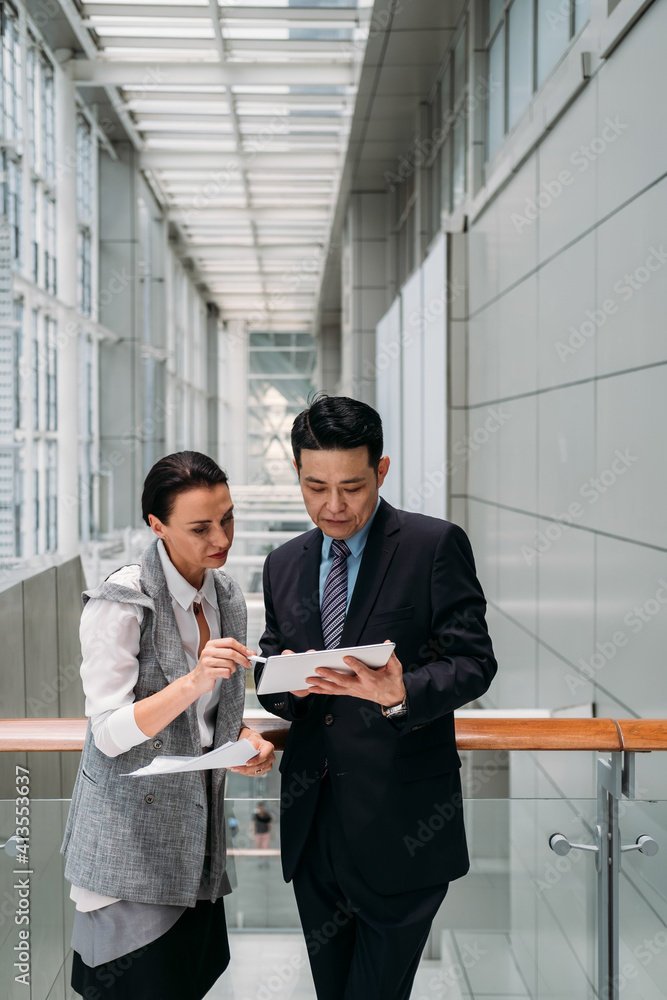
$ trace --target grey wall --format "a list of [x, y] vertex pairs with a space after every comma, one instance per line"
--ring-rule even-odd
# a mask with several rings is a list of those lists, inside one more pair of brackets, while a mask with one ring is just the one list
[[[664, 717], [667, 711], [664, 659], [667, 588], [667, 536], [664, 513], [665, 443], [667, 260], [664, 250], [667, 157], [664, 142], [667, 108], [657, 97], [663, 72], [667, 3], [654, 3], [499, 194], [486, 207], [450, 258], [454, 274], [468, 270], [465, 314], [454, 311], [450, 325], [451, 423], [468, 435], [495, 408], [503, 424], [471, 453], [463, 474], [452, 479], [451, 518], [467, 526], [489, 603], [488, 621], [501, 668], [484, 704], [501, 709], [538, 706], [554, 709], [592, 702], [600, 717]], [[593, 754], [511, 755], [510, 852], [511, 920], [514, 950], [530, 990], [538, 991], [538, 973], [556, 996], [574, 996], [595, 967], [593, 866], [580, 859], [561, 873], [547, 847], [548, 836], [558, 829], [574, 840], [592, 841], [594, 827]], [[648, 902], [647, 873], [638, 880], [625, 860], [621, 930], [627, 959], [638, 965], [627, 944], [638, 934], [649, 939], [662, 927], [663, 902]], [[638, 755], [640, 797], [664, 798], [667, 791], [663, 756]], [[573, 179], [529, 220], [525, 209], [567, 168]], [[664, 973], [655, 963], [647, 973], [657, 985]], [[594, 151], [582, 170], [581, 146]], [[631, 826], [625, 821], [624, 836], [632, 843]]]
[[[466, 481], [455, 484], [452, 510], [467, 521], [490, 604], [490, 621], [503, 668], [487, 699], [490, 705], [556, 707], [594, 701], [598, 714], [622, 717], [662, 716], [667, 708], [667, 689], [662, 682], [667, 591], [667, 536], [664, 513], [666, 345], [664, 333], [667, 262], [663, 254], [667, 158], [664, 141], [667, 111], [657, 95], [662, 73], [660, 40], [667, 29], [667, 3], [655, 3], [616, 49], [556, 126], [475, 222], [468, 237], [468, 315], [456, 334], [466, 342], [452, 357], [452, 408], [472, 425], [491, 407], [503, 409], [504, 425], [469, 458]], [[568, 166], [574, 179], [530, 222], [526, 222], [526, 205]], [[601, 150], [583, 171], [571, 155], [583, 146]], [[608, 128], [608, 121], [620, 123], [620, 132]]]
[[[487, 169], [486, 189], [473, 182], [473, 146], [469, 150], [471, 196], [458, 213], [445, 219], [444, 275], [436, 262], [437, 236], [376, 326], [376, 397], [394, 464], [383, 493], [401, 507], [447, 517], [468, 529], [488, 604], [488, 623], [499, 661], [499, 673], [483, 703], [488, 709], [545, 708], [555, 713], [626, 717], [665, 717], [667, 688], [663, 681], [667, 587], [667, 541], [664, 512], [667, 255], [663, 243], [667, 187], [664, 102], [659, 99], [667, 2], [657, 0], [585, 81], [578, 52], [561, 67], [560, 85], [550, 79]], [[531, 995], [578, 997], [595, 976], [595, 872], [586, 855], [555, 866], [547, 837], [558, 829], [575, 841], [592, 842], [595, 824], [594, 753], [512, 754], [509, 763], [509, 803], [494, 823], [476, 822], [470, 831], [474, 856], [485, 865], [495, 861], [494, 847], [505, 848], [507, 883], [500, 863], [496, 894], [487, 886], [485, 917], [477, 927], [490, 927], [494, 902], [505, 899], [513, 952]], [[653, 936], [667, 918], [664, 899], [650, 896], [659, 865], [638, 873], [625, 855], [621, 925], [624, 955], [637, 966], [631, 943]], [[649, 753], [637, 760], [639, 798], [666, 798], [664, 757]], [[627, 809], [622, 828], [629, 844], [641, 826], [665, 834], [646, 803]], [[480, 917], [452, 893], [443, 926]], [[567, 90], [572, 100], [548, 131], [540, 123]], [[434, 349], [447, 345], [443, 396], [428, 382], [441, 370]], [[646, 973], [653, 983], [664, 982], [667, 968], [655, 962]], [[606, 11], [595, 7], [596, 24], [607, 33]], [[354, 293], [354, 268], [342, 279]], [[484, 143], [476, 118], [473, 143]], [[362, 311], [366, 291], [359, 281]], [[443, 295], [434, 276], [446, 282]]]
[[[341, 261], [341, 288], [340, 393], [360, 399], [371, 405], [375, 404], [376, 355], [376, 326], [390, 302], [387, 296], [387, 218], [388, 198], [386, 190], [354, 192], [350, 199], [344, 228]], [[330, 372], [330, 362], [325, 353], [323, 360], [323, 372]]]
[[[79, 673], [81, 657], [78, 633], [82, 591], [86, 588], [80, 558], [76, 557], [33, 573], [13, 584], [10, 578], [0, 594], [0, 673], [2, 680], [0, 691], [0, 718], [83, 718], [84, 700]], [[14, 794], [16, 764], [30, 768], [31, 798], [68, 798], [71, 794], [78, 764], [79, 752], [54, 753], [0, 754], [0, 799], [7, 799]]]

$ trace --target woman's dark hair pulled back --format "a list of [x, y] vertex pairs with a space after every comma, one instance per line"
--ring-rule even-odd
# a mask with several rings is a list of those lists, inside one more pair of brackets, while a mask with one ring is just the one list
[[145, 522], [149, 524], [148, 514], [152, 514], [163, 523], [168, 523], [178, 495], [189, 490], [203, 487], [212, 488], [219, 484], [228, 485], [228, 476], [213, 459], [201, 453], [192, 451], [183, 451], [171, 454], [159, 460], [151, 469], [145, 479], [142, 496], [142, 515]]

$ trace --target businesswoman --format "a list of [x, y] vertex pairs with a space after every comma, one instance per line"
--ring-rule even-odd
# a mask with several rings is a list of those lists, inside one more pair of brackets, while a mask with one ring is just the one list
[[273, 746], [242, 723], [245, 677], [252, 651], [246, 647], [246, 607], [239, 585], [222, 570], [233, 538], [233, 509], [226, 474], [207, 455], [186, 451], [166, 456], [148, 472], [142, 496], [143, 518], [157, 536], [142, 553], [140, 564], [124, 566], [93, 591], [85, 592], [80, 632], [83, 658], [81, 670], [89, 722], [62, 846], [76, 910], [72, 938], [72, 987], [87, 1000], [201, 1000], [227, 966], [229, 955], [223, 898], [231, 889], [226, 873], [223, 768], [139, 778], [126, 776], [160, 754], [199, 755], [232, 739], [247, 738], [258, 752], [238, 773], [259, 776], [271, 768], [274, 760]]

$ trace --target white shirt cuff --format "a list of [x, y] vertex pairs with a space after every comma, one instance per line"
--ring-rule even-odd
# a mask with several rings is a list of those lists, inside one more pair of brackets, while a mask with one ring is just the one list
[[106, 731], [103, 738], [103, 743], [107, 745], [97, 747], [109, 756], [116, 756], [149, 739], [147, 735], [140, 729], [135, 720], [133, 702], [112, 712], [105, 721], [104, 727]]

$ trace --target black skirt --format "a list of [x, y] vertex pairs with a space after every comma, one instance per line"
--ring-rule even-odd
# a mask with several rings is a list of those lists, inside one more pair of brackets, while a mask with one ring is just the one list
[[199, 900], [194, 907], [188, 907], [171, 928], [158, 939], [145, 946], [111, 961], [92, 968], [85, 964], [78, 953], [74, 950], [71, 983], [74, 990], [87, 1000], [201, 1000], [228, 966], [230, 957], [223, 898], [213, 901]]

